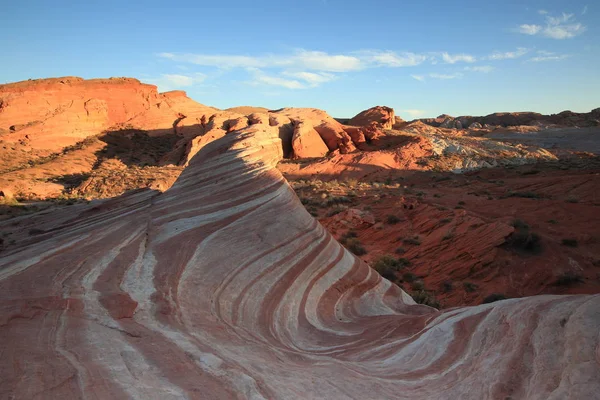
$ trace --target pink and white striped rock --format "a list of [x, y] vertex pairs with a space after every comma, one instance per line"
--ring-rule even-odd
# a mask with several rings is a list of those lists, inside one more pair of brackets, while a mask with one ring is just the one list
[[440, 311], [420, 305], [342, 247], [306, 211], [275, 167], [282, 155], [277, 128], [261, 125], [230, 134], [202, 148], [172, 188], [165, 192], [139, 191], [101, 203], [73, 207], [56, 213], [36, 216], [36, 227], [46, 232], [35, 236], [17, 235], [18, 246], [3, 253], [0, 264], [0, 399], [112, 398], [161, 399], [391, 399], [591, 399], [600, 396], [600, 296], [546, 296], [509, 300], [476, 307]]

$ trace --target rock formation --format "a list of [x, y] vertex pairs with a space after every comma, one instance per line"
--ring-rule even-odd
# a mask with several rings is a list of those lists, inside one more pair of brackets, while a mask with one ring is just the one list
[[362, 112], [358, 114], [350, 120], [348, 124], [352, 126], [368, 126], [374, 122], [378, 124], [381, 128], [386, 129], [393, 129], [394, 124], [396, 123], [394, 111], [392, 108], [383, 106], [377, 106]]
[[[203, 147], [171, 188], [163, 193], [144, 189], [118, 198], [38, 216], [34, 222], [23, 220], [19, 243], [0, 258], [0, 398], [141, 398], [154, 399], [201, 398], [305, 399], [309, 398], [504, 399], [508, 398], [591, 399], [600, 394], [599, 338], [600, 296], [544, 296], [502, 301], [475, 307], [438, 310], [419, 304], [342, 247], [309, 215], [275, 167], [283, 155], [277, 127], [257, 125], [227, 135]], [[35, 236], [24, 233], [35, 223]]]
[[25, 142], [30, 148], [57, 151], [110, 128], [131, 127], [143, 130], [151, 130], [156, 135], [178, 133], [185, 136], [195, 136], [200, 133], [198, 129], [200, 118], [206, 114], [211, 115], [216, 109], [202, 105], [188, 98], [183, 90], [159, 94], [156, 87], [131, 78], [118, 78], [85, 80], [76, 76], [20, 82], [0, 85], [0, 102], [2, 106], [0, 114], [0, 131], [3, 141], [10, 143]]

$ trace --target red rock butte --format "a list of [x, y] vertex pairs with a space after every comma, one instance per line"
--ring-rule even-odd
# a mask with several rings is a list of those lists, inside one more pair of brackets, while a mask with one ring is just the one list
[[278, 128], [259, 121], [254, 125], [226, 135], [204, 146], [194, 157], [172, 188], [163, 193], [145, 189], [96, 204], [82, 204], [39, 217], [36, 237], [25, 237], [0, 259], [0, 398], [58, 398], [219, 399], [240, 398], [263, 399], [397, 399], [593, 399], [600, 393], [600, 295], [544, 296], [506, 300], [474, 307], [437, 310], [417, 303], [341, 246], [309, 215], [275, 166], [283, 154]]

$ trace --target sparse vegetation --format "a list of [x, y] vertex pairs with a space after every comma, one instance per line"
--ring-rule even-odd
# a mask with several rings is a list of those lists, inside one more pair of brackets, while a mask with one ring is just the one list
[[531, 232], [528, 224], [523, 221], [519, 219], [515, 219], [512, 224], [516, 231], [512, 234], [508, 240], [508, 243], [513, 247], [517, 249], [531, 253], [535, 253], [540, 251], [542, 247], [541, 242], [541, 238], [538, 234]]
[[417, 246], [421, 244], [421, 240], [420, 240], [419, 236], [415, 236], [412, 238], [407, 238], [403, 239], [403, 242], [404, 244], [417, 245]]
[[402, 247], [398, 247], [395, 251], [396, 254], [401, 254], [399, 255], [406, 253], [406, 250]]
[[453, 282], [448, 280], [447, 280], [442, 283], [442, 290], [444, 293], [448, 293], [452, 291], [454, 288]]
[[478, 288], [479, 287], [475, 284], [471, 282], [464, 282], [463, 285], [464, 290], [469, 293], [475, 292]]
[[403, 282], [404, 281], [410, 283], [414, 282], [417, 278], [417, 277], [414, 273], [408, 272], [407, 272], [402, 275]]
[[555, 281], [555, 285], [560, 286], [569, 286], [580, 283], [583, 283], [583, 277], [579, 274], [572, 272], [566, 272], [557, 277], [557, 280]]
[[421, 290], [411, 293], [412, 298], [414, 299], [416, 303], [425, 305], [439, 309], [440, 305], [439, 301], [436, 299], [434, 294], [425, 290]]
[[482, 304], [486, 304], [491, 303], [498, 301], [507, 299], [507, 297], [503, 294], [494, 293], [487, 296], [483, 299]]
[[395, 215], [388, 215], [386, 218], [386, 223], [392, 225], [396, 224], [400, 222], [400, 219]]
[[572, 247], [578, 247], [578, 242], [576, 239], [570, 238], [564, 238], [566, 239], [562, 239], [561, 243], [563, 246]]
[[508, 196], [511, 197], [527, 198], [538, 199], [543, 197], [543, 196], [534, 192], [528, 191], [526, 192], [509, 192]]
[[388, 255], [383, 255], [376, 260], [373, 264], [373, 268], [381, 275], [385, 278], [389, 280], [394, 281], [396, 278], [395, 272], [396, 273], [407, 265], [408, 260], [404, 259], [397, 259], [392, 256]]
[[346, 248], [354, 254], [358, 256], [364, 255], [367, 254], [367, 251], [359, 240], [355, 238], [352, 238], [347, 240], [346, 244]]

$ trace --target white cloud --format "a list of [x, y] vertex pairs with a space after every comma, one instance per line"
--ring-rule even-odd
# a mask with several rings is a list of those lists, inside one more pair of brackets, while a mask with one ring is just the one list
[[180, 62], [186, 62], [198, 65], [215, 67], [220, 68], [268, 68], [272, 67], [289, 68], [299, 68], [313, 70], [336, 72], [342, 72], [363, 69], [362, 61], [357, 57], [345, 55], [331, 55], [325, 52], [315, 51], [298, 50], [291, 55], [266, 55], [256, 56], [212, 54], [197, 54], [187, 53], [183, 54], [163, 53], [159, 53], [157, 56]]
[[412, 78], [419, 81], [425, 81], [425, 76], [421, 75], [411, 75]]
[[414, 118], [425, 114], [426, 112], [425, 110], [413, 109], [404, 109], [406, 110], [401, 110], [402, 113], [406, 113], [407, 114], [411, 117]]
[[265, 73], [259, 69], [255, 68], [248, 68], [248, 70], [253, 76], [252, 81], [248, 82], [253, 85], [257, 85], [261, 84], [273, 86], [278, 86], [283, 87], [289, 89], [302, 89], [306, 88], [305, 84], [304, 84], [297, 80], [293, 79], [288, 79], [276, 76], [269, 75]]
[[494, 51], [491, 55], [486, 58], [489, 60], [496, 60], [513, 59], [518, 58], [528, 53], [529, 49], [521, 47], [519, 47], [516, 51], [508, 52], [504, 52]]
[[443, 53], [442, 54], [442, 58], [444, 62], [451, 64], [453, 64], [457, 62], [463, 62], [472, 63], [476, 61], [476, 59], [474, 56], [466, 54], [459, 54], [451, 55], [445, 52]]
[[587, 30], [587, 27], [580, 23], [576, 22], [573, 14], [562, 13], [562, 14], [556, 17], [548, 15], [545, 16], [546, 23], [545, 27], [540, 25], [532, 24], [523, 24], [516, 28], [516, 32], [529, 35], [537, 35], [539, 34], [547, 38], [558, 39], [566, 39], [575, 37], [581, 34]]
[[543, 34], [546, 37], [556, 39], [566, 39], [575, 37], [583, 33], [587, 28], [580, 23], [575, 23], [577, 24], [563, 25], [549, 26], [544, 29]]
[[199, 73], [191, 75], [169, 74], [163, 74], [162, 77], [165, 81], [176, 87], [186, 87], [191, 86], [195, 84], [203, 82], [206, 78], [206, 75]]
[[407, 67], [419, 65], [426, 61], [429, 57], [425, 55], [408, 52], [398, 53], [391, 51], [370, 51], [362, 53], [364, 60], [377, 66], [396, 67]]
[[429, 78], [446, 80], [453, 79], [462, 78], [463, 74], [462, 73], [446, 74], [442, 74], [433, 73], [429, 74]]
[[494, 68], [495, 67], [489, 66], [475, 66], [471, 67], [465, 67], [464, 69], [468, 71], [478, 72], [487, 73], [491, 72]]
[[292, 72], [284, 71], [283, 75], [291, 77], [302, 80], [309, 84], [310, 86], [315, 87], [320, 85], [320, 84], [328, 82], [335, 79], [335, 75], [330, 73], [322, 73], [304, 72], [306, 71], [300, 72]]
[[163, 74], [158, 77], [149, 77], [145, 79], [148, 83], [156, 85], [160, 92], [181, 89], [203, 83], [207, 77], [205, 74], [199, 73], [194, 73], [192, 74]]
[[522, 24], [517, 28], [517, 32], [524, 34], [531, 35], [535, 35], [539, 33], [542, 29], [542, 26], [533, 24]]
[[354, 56], [340, 55], [330, 55], [324, 52], [316, 51], [309, 51], [301, 50], [286, 61], [294, 65], [298, 65], [308, 69], [335, 72], [342, 72], [362, 69], [363, 67], [360, 59]]
[[561, 55], [555, 53], [544, 51], [538, 51], [539, 56], [533, 57], [528, 60], [528, 61], [532, 62], [536, 62], [555, 61], [563, 60], [570, 57], [570, 55], [563, 54]]
[[588, 5], [585, 5], [581, 13], [581, 15], [583, 15], [587, 14], [588, 9]]
[[541, 9], [537, 11], [539, 12], [538, 13], [542, 15], [544, 15], [548, 14], [548, 11]]

